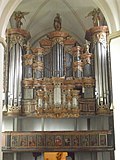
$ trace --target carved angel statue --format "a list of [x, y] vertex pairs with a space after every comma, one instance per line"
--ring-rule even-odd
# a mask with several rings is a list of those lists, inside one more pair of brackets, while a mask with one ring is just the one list
[[61, 20], [60, 15], [61, 14], [57, 13], [55, 18], [54, 21], [54, 27], [56, 31], [60, 31], [61, 29]]
[[24, 19], [25, 21], [25, 17], [23, 17], [29, 13], [30, 12], [26, 12], [16, 11], [14, 13], [14, 18], [16, 22], [16, 26], [17, 28], [21, 28], [21, 27], [23, 24], [21, 20]]
[[100, 21], [101, 19], [100, 14], [101, 12], [99, 8], [97, 9], [95, 9], [89, 13], [88, 14], [86, 17], [92, 16], [93, 24], [95, 26], [99, 26], [100, 25]]

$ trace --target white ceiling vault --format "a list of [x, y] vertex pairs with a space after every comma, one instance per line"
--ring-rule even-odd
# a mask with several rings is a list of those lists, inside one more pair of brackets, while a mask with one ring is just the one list
[[[59, 13], [62, 19], [62, 30], [68, 32], [81, 44], [81, 43], [85, 43], [85, 38], [84, 40], [86, 30], [92, 27], [93, 26], [92, 21], [92, 17], [90, 17], [86, 18], [86, 17], [90, 11], [91, 12], [94, 8], [98, 8], [95, 3], [91, 0], [23, 0], [20, 4], [16, 9], [16, 11], [28, 12], [30, 13], [25, 16], [25, 21], [24, 19], [22, 20], [23, 24], [22, 28], [27, 30], [31, 33], [31, 37], [30, 41], [33, 46], [39, 45], [38, 44], [39, 39], [43, 37], [46, 34], [54, 30], [53, 23], [56, 13]], [[10, 24], [8, 27], [11, 25], [11, 27], [14, 27], [13, 19], [11, 19]]]

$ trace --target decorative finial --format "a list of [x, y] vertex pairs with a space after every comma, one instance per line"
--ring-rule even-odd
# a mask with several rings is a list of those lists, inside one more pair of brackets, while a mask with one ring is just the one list
[[61, 14], [57, 13], [55, 18], [54, 21], [54, 27], [56, 31], [60, 31], [61, 29], [61, 20], [60, 15]]
[[23, 17], [29, 13], [30, 12], [26, 12], [16, 11], [14, 13], [14, 18], [16, 22], [16, 28], [21, 28], [21, 27], [23, 24], [21, 20], [24, 19], [25, 21], [25, 17]]
[[90, 42], [86, 40], [85, 47], [84, 45], [85, 49], [85, 52], [88, 53], [89, 53], [90, 43]]
[[99, 8], [97, 9], [92, 9], [94, 10], [89, 13], [88, 14], [86, 17], [86, 18], [90, 16], [92, 16], [93, 24], [95, 26], [100, 26], [100, 21], [101, 19], [100, 14], [101, 12]]

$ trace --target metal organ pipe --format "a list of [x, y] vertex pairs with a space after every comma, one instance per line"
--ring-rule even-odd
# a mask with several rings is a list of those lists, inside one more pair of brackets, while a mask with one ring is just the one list
[[13, 77], [13, 106], [17, 105], [15, 104], [16, 102], [14, 101], [16, 101], [17, 87], [16, 82], [17, 84], [17, 76], [16, 78], [17, 74], [16, 71], [17, 73], [17, 63], [16, 65], [17, 59], [16, 61], [17, 55], [18, 53], [16, 47], [16, 43], [14, 47], [13, 46], [14, 52], [14, 57], [13, 62], [14, 60], [14, 64], [13, 69], [14, 67], [13, 72], [14, 76]]
[[101, 53], [102, 55], [101, 50], [100, 43], [98, 43], [98, 59], [99, 73], [99, 77], [98, 75], [99, 79], [99, 90], [100, 100], [100, 104], [103, 104], [103, 79], [102, 66], [102, 57]]
[[106, 55], [107, 62], [105, 64], [105, 69], [106, 67], [105, 74], [106, 79], [105, 77], [106, 81], [106, 103], [109, 104], [110, 103], [109, 94], [110, 94], [109, 91], [109, 82], [108, 84], [109, 81], [108, 76], [109, 78], [108, 69], [108, 55]]
[[8, 95], [9, 100], [8, 98], [8, 103], [11, 107], [13, 104], [13, 86], [14, 72], [14, 55], [13, 48], [12, 48], [9, 53], [10, 54], [9, 58], [10, 56], [9, 67], [9, 80], [8, 87], [8, 91], [9, 97]]
[[20, 49], [19, 52], [19, 71], [18, 78], [19, 76], [18, 80], [19, 78], [18, 85], [18, 106], [22, 105], [21, 104], [22, 92], [21, 82], [22, 80], [22, 47], [18, 48]]
[[61, 61], [62, 57], [61, 52], [60, 48], [61, 50], [61, 46], [62, 45], [58, 44], [59, 52], [58, 50], [59, 60], [59, 67], [58, 74], [59, 72], [59, 77], [61, 77], [61, 68], [62, 70], [61, 65]]
[[54, 57], [55, 55], [54, 54], [55, 46], [52, 47], [51, 58], [51, 69], [52, 75], [50, 76], [55, 76], [54, 61]]
[[9, 53], [10, 54], [9, 69], [9, 76], [8, 91], [8, 104], [11, 106], [18, 106], [21, 104], [19, 103], [21, 100], [21, 88], [22, 72], [22, 64], [21, 60], [22, 62], [21, 58], [22, 54], [21, 53], [21, 48], [20, 44], [16, 43], [18, 44], [15, 44]]
[[95, 60], [95, 72], [96, 86], [96, 90], [95, 88], [96, 92], [96, 97], [98, 105], [100, 104], [99, 97], [100, 97], [99, 94], [100, 93], [99, 88], [99, 80], [98, 76], [99, 78], [99, 73], [98, 60], [97, 47], [96, 45], [95, 48], [94, 52]]
[[15, 48], [16, 46], [16, 59], [15, 60], [16, 62], [15, 67], [16, 65], [15, 70], [15, 80], [14, 95], [14, 102], [15, 100], [14, 104], [18, 106], [18, 103], [20, 99], [19, 95], [20, 97], [21, 93], [21, 86], [22, 74], [21, 70], [22, 70], [21, 55], [22, 57], [21, 52], [21, 46], [18, 44], [16, 44]]
[[103, 80], [103, 92], [104, 102], [105, 106], [107, 102], [106, 99], [106, 84], [107, 86], [106, 81], [106, 73], [105, 73], [107, 68], [106, 67], [106, 63], [105, 65], [106, 61], [105, 62], [106, 58], [106, 51], [105, 53], [106, 49], [105, 44], [102, 44], [101, 42], [102, 54], [102, 66]]
[[52, 70], [52, 76], [55, 77], [62, 77], [63, 75], [63, 70], [64, 56], [64, 50], [62, 45], [58, 43], [57, 43], [53, 46], [52, 51], [52, 64], [51, 62]]
[[103, 45], [103, 49], [102, 47], [103, 51], [103, 57], [104, 55], [103, 60], [103, 65], [104, 69], [103, 67], [104, 73], [104, 94], [105, 104], [109, 104], [109, 95], [108, 82], [108, 59], [106, 49], [107, 51], [106, 42], [106, 34], [104, 34], [104, 39], [103, 43], [104, 41]]
[[57, 62], [56, 75], [56, 77], [60, 77], [60, 59], [59, 48], [59, 44], [57, 42], [56, 47], [56, 49], [57, 53], [56, 51], [57, 59], [56, 57]]

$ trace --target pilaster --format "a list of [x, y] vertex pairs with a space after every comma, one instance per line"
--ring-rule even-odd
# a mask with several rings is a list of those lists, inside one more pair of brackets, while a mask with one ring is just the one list
[[4, 58], [4, 51], [6, 47], [6, 43], [4, 38], [0, 37], [0, 159], [2, 160], [3, 155], [1, 150], [2, 146], [2, 107], [3, 93], [3, 72], [4, 68], [3, 70]]

